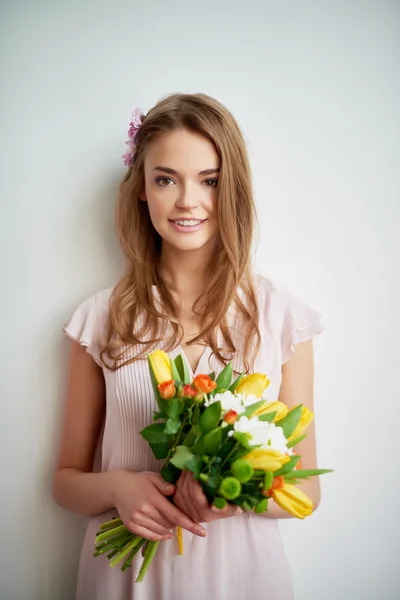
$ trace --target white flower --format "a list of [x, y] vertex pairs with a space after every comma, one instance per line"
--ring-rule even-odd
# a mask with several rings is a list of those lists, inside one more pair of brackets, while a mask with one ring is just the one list
[[240, 432], [248, 434], [250, 435], [249, 444], [252, 446], [259, 446], [264, 448], [268, 448], [276, 450], [284, 454], [287, 452], [287, 440], [283, 433], [282, 428], [277, 426], [273, 423], [259, 420], [257, 416], [249, 419], [242, 415], [234, 424], [234, 430]]
[[243, 400], [243, 406], [244, 404], [243, 410], [248, 407], [255, 403], [260, 401], [261, 399], [256, 397], [255, 395], [247, 395], [249, 396], [244, 396], [242, 402]]
[[214, 397], [210, 397], [205, 403], [205, 406], [209, 406], [211, 404], [220, 400], [221, 404], [222, 412], [224, 413], [230, 410], [234, 410], [238, 413], [243, 411], [242, 403], [242, 399], [241, 395], [236, 395], [229, 391], [221, 393], [217, 393]]

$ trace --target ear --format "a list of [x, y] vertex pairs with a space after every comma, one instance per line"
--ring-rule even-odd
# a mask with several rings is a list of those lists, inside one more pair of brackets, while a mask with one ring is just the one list
[[139, 195], [139, 199], [144, 202], [147, 202], [147, 197], [146, 192], [144, 184], [140, 191]]

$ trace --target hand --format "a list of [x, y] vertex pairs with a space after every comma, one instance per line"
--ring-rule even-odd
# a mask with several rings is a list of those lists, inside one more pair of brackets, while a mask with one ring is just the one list
[[178, 525], [197, 535], [206, 536], [206, 530], [192, 520], [169, 501], [166, 497], [173, 494], [175, 490], [175, 486], [166, 482], [160, 474], [147, 471], [136, 473], [120, 470], [113, 473], [114, 503], [120, 517], [127, 528], [133, 533], [153, 541], [159, 541], [172, 538], [171, 529]]
[[223, 510], [210, 505], [205, 495], [199, 482], [194, 479], [192, 473], [188, 471], [183, 471], [177, 482], [174, 497], [174, 502], [184, 513], [197, 522], [210, 522], [217, 519], [226, 518], [243, 513], [242, 509], [238, 506], [228, 504]]

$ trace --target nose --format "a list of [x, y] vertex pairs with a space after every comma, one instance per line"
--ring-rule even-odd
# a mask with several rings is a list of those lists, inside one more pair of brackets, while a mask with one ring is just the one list
[[179, 192], [178, 191], [178, 196], [175, 204], [177, 209], [182, 210], [190, 210], [194, 209], [198, 207], [199, 203], [195, 198], [195, 191], [190, 189], [190, 185], [184, 184], [178, 188]]

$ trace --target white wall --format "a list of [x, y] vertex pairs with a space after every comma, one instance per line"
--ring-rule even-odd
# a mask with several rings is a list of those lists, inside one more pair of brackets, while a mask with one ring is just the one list
[[67, 345], [60, 328], [80, 300], [117, 279], [119, 256], [113, 230], [113, 205], [124, 168], [121, 159], [131, 110], [138, 105], [146, 111], [162, 96], [173, 91], [207, 92], [223, 101], [239, 119], [248, 140], [260, 217], [261, 240], [257, 262], [259, 268], [322, 312], [328, 329], [315, 343], [315, 396], [319, 464], [336, 470], [322, 479], [324, 501], [310, 520], [281, 523], [294, 574], [297, 600], [389, 600], [400, 597], [397, 573], [399, 548], [397, 427], [399, 392], [396, 370], [399, 358], [398, 273], [399, 182], [394, 173], [399, 164], [399, 3], [387, 1], [283, 2], [261, 1], [159, 1], [15, 1], [0, 3], [1, 107], [1, 230], [1, 492], [0, 599], [10, 600], [72, 600], [84, 521], [57, 508], [49, 495], [60, 426]]

